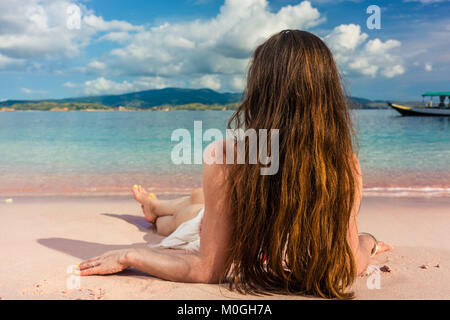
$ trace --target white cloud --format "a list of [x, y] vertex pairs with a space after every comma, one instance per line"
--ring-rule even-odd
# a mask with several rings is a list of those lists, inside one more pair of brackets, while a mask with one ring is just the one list
[[66, 82], [62, 85], [65, 87], [70, 88], [75, 88], [79, 87], [79, 85], [71, 82]]
[[142, 30], [143, 27], [135, 26], [125, 21], [120, 21], [116, 20], [106, 21], [101, 17], [95, 16], [94, 14], [84, 15], [83, 20], [85, 24], [92, 27], [96, 30], [101, 31], [119, 30], [123, 31]]
[[398, 64], [394, 65], [390, 68], [386, 68], [381, 71], [381, 72], [384, 76], [388, 78], [392, 78], [399, 75], [403, 74], [405, 72], [405, 68], [401, 65]]
[[312, 3], [320, 3], [318, 4], [327, 3], [333, 3], [333, 4], [345, 2], [351, 2], [358, 3], [363, 1], [365, 0], [311, 0]]
[[123, 43], [131, 39], [131, 34], [125, 31], [119, 31], [117, 32], [111, 32], [104, 35], [99, 38], [98, 41], [109, 41]]
[[[226, 0], [217, 16], [208, 20], [196, 20], [173, 24], [166, 23], [134, 33], [127, 38], [127, 45], [113, 50], [103, 60], [110, 75], [134, 77], [193, 78], [187, 86], [199, 87], [203, 86], [215, 89], [242, 90], [246, 83], [241, 78], [246, 71], [252, 51], [270, 36], [284, 29], [310, 29], [324, 21], [319, 11], [311, 6], [310, 1], [304, 1], [294, 5], [286, 5], [276, 12], [270, 12], [267, 0]], [[351, 24], [337, 26], [325, 39], [333, 50], [344, 74], [392, 77], [405, 71], [404, 65], [395, 50], [400, 43], [394, 40], [380, 41], [379, 39], [369, 40], [368, 34], [361, 32], [360, 26]], [[94, 68], [86, 68], [92, 72]]]
[[207, 88], [215, 90], [219, 90], [221, 87], [221, 82], [218, 76], [216, 75], [205, 75], [197, 79], [192, 80], [191, 83], [191, 87], [196, 88]]
[[84, 93], [89, 95], [110, 94], [118, 94], [126, 92], [132, 91], [134, 87], [133, 84], [125, 80], [121, 82], [116, 82], [103, 78], [105, 77], [101, 77], [94, 80], [86, 81], [84, 84], [85, 88]]
[[245, 88], [246, 84], [246, 80], [243, 76], [237, 75], [238, 76], [233, 76], [230, 83], [230, 88], [234, 91], [243, 91]]
[[102, 17], [97, 17], [83, 5], [78, 4], [83, 17], [80, 21], [80, 29], [69, 28], [67, 23], [70, 16], [67, 11], [68, 6], [78, 3], [74, 0], [54, 0], [50, 1], [32, 0], [1, 0], [0, 5], [0, 56], [12, 59], [21, 59], [25, 62], [39, 58], [53, 59], [64, 57], [75, 57], [90, 43], [93, 37], [102, 32], [109, 32], [113, 31], [122, 32], [138, 31], [142, 28], [134, 26], [127, 22], [114, 20], [105, 22]]
[[122, 93], [154, 89], [161, 89], [169, 86], [180, 87], [184, 87], [188, 85], [189, 82], [178, 79], [167, 79], [159, 77], [141, 77], [128, 81], [127, 80], [119, 81], [110, 80], [103, 77], [100, 77], [93, 80], [87, 81], [82, 84], [65, 83], [64, 86], [73, 88], [80, 87], [83, 89], [83, 93], [89, 95], [114, 94], [122, 94]]
[[319, 11], [311, 6], [310, 2], [306, 1], [290, 6], [285, 6], [277, 12], [270, 12], [267, 0], [226, 0], [217, 16], [208, 20], [196, 20], [183, 23], [173, 24], [166, 23], [135, 34], [127, 46], [112, 51], [108, 61], [108, 67], [118, 74], [133, 76], [162, 76], [166, 77], [185, 76], [200, 77], [204, 75], [235, 75], [242, 74], [248, 65], [248, 60], [255, 47], [273, 34], [287, 28], [298, 29], [305, 29], [318, 25], [322, 20]]
[[166, 79], [159, 77], [141, 77], [133, 81], [134, 86], [134, 90], [156, 89], [160, 89], [164, 88], [168, 86], [184, 86], [184, 82], [183, 84], [177, 80], [172, 80], [170, 81]]
[[36, 90], [23, 87], [20, 90], [24, 93], [28, 95], [34, 94], [38, 94], [41, 95], [46, 93], [46, 91], [42, 90]]
[[34, 92], [30, 89], [26, 88], [21, 88], [21, 91], [26, 94], [31, 94]]
[[24, 65], [25, 65], [26, 61], [23, 59], [18, 59], [12, 58], [5, 56], [0, 53], [0, 70], [3, 69], [15, 67], [20, 67]]
[[350, 24], [348, 25], [341, 25], [336, 27], [330, 34], [325, 37], [325, 39], [330, 47], [339, 52], [345, 52], [350, 50], [354, 50], [368, 38], [368, 35], [365, 33], [361, 33], [361, 29], [359, 25]]
[[425, 70], [429, 72], [431, 72], [433, 69], [433, 67], [431, 63], [426, 63], [424, 67]]
[[403, 74], [405, 70], [404, 64], [400, 54], [395, 51], [402, 44], [396, 40], [388, 40], [384, 42], [377, 38], [366, 42], [368, 35], [361, 32], [360, 25], [342, 25], [338, 26], [328, 35], [324, 39], [329, 45], [342, 72], [347, 75], [362, 75], [374, 77], [379, 75], [390, 78]]
[[[65, 88], [80, 88], [87, 94], [116, 93], [169, 86], [207, 87], [218, 90], [241, 90], [246, 86], [244, 77], [253, 49], [271, 35], [285, 29], [310, 29], [325, 21], [319, 12], [308, 0], [292, 5], [286, 5], [276, 12], [271, 11], [267, 0], [226, 0], [215, 17], [203, 20], [193, 20], [180, 23], [165, 23], [152, 27], [135, 26], [128, 22], [115, 20], [107, 21], [87, 8], [89, 1], [83, 5], [75, 0], [1, 0], [0, 5], [0, 69], [31, 67], [46, 60], [50, 65], [60, 58], [76, 56], [93, 41], [112, 41], [118, 46], [102, 57], [93, 57], [86, 65], [73, 69], [88, 74], [94, 74], [96, 78], [82, 84], [64, 83]], [[397, 51], [400, 42], [393, 40], [382, 41], [378, 39], [369, 40], [369, 36], [361, 31], [361, 27], [354, 25], [340, 25], [324, 38], [331, 47], [344, 74], [392, 77], [406, 71]], [[80, 29], [67, 29], [67, 7], [77, 2], [82, 12]], [[133, 80], [112, 80], [122, 78]]]
[[442, 3], [440, 2], [449, 2], [450, 0], [405, 0], [402, 2], [420, 2], [423, 4]]
[[88, 64], [88, 68], [96, 70], [105, 70], [106, 68], [106, 64], [97, 60], [94, 60]]
[[61, 86], [73, 89], [79, 88], [78, 93], [89, 95], [114, 94], [119, 94], [127, 92], [133, 92], [152, 89], [160, 89], [168, 87], [179, 87], [202, 88], [207, 88], [215, 90], [220, 90], [225, 86], [233, 91], [242, 91], [246, 83], [242, 75], [234, 76], [206, 75], [193, 77], [175, 77], [171, 78], [146, 76], [135, 77], [134, 79], [121, 81], [108, 79], [104, 77], [99, 77], [95, 79], [79, 83], [66, 82]]
[[374, 54], [381, 55], [394, 48], [400, 47], [401, 45], [400, 41], [394, 40], [388, 40], [385, 42], [383, 42], [377, 38], [378, 39], [370, 40], [366, 45], [366, 50], [372, 54]]

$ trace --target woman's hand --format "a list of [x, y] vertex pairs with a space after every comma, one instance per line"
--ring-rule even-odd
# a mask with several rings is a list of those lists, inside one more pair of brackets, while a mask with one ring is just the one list
[[100, 256], [89, 259], [81, 263], [79, 266], [81, 276], [100, 275], [112, 274], [120, 272], [128, 268], [129, 266], [126, 262], [126, 257], [130, 250], [117, 250], [108, 252]]

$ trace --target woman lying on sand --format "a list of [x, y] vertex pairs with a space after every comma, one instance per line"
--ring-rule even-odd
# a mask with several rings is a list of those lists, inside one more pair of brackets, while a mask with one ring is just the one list
[[[367, 268], [371, 255], [393, 249], [368, 234], [358, 235], [357, 217], [362, 195], [362, 179], [358, 158], [354, 155], [352, 126], [346, 99], [341, 86], [339, 74], [330, 50], [319, 38], [307, 32], [287, 30], [273, 36], [257, 48], [253, 55], [244, 99], [229, 123], [229, 127], [248, 129], [279, 129], [279, 172], [274, 175], [260, 175], [261, 164], [229, 165], [205, 164], [203, 174], [203, 190], [196, 190], [190, 197], [169, 201], [161, 201], [138, 186], [133, 189], [135, 197], [141, 204], [148, 220], [156, 223], [157, 231], [168, 236], [183, 222], [193, 218], [204, 208], [201, 227], [200, 248], [199, 252], [153, 249], [138, 249], [113, 251], [80, 264], [81, 275], [110, 274], [132, 267], [163, 279], [180, 282], [212, 283], [227, 282], [240, 292], [254, 293], [308, 294], [329, 298], [350, 298], [354, 295], [347, 290], [357, 276]], [[227, 152], [226, 143], [218, 140], [207, 148], [205, 163], [211, 163], [220, 152], [225, 160]]]

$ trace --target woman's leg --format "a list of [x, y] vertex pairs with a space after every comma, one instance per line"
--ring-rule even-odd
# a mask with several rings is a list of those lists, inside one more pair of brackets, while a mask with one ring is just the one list
[[204, 207], [204, 204], [192, 204], [181, 209], [173, 215], [162, 216], [156, 219], [156, 225], [157, 233], [162, 235], [167, 236], [174, 232], [181, 224], [196, 217], [201, 209]]
[[203, 189], [195, 189], [190, 196], [171, 200], [159, 200], [155, 200], [156, 207], [155, 208], [155, 213], [158, 217], [170, 215], [173, 215], [178, 212], [182, 209], [190, 205], [200, 204], [204, 204]]
[[144, 213], [144, 215], [148, 221], [154, 223], [157, 218], [166, 216], [170, 216], [174, 215], [184, 208], [192, 205], [204, 204], [203, 189], [198, 189], [194, 190], [190, 196], [171, 200], [162, 200], [158, 199], [155, 195], [148, 193], [145, 189], [140, 186], [135, 185], [132, 190], [133, 193], [136, 200], [140, 203]]

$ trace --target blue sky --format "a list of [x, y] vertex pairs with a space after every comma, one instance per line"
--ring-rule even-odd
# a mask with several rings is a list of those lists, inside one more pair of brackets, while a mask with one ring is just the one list
[[[240, 91], [244, 87], [248, 60], [254, 48], [272, 34], [287, 28], [308, 30], [320, 36], [333, 50], [348, 91], [355, 96], [376, 99], [417, 100], [424, 91], [450, 91], [450, 0], [346, 1], [315, 0], [309, 1], [277, 0], [174, 0], [170, 1], [120, 0], [1, 0], [0, 5], [0, 99], [41, 99], [119, 93], [167, 87], [209, 88], [220, 91]], [[366, 21], [371, 16], [365, 12], [369, 5], [378, 5], [381, 9], [381, 29], [368, 30]]]

